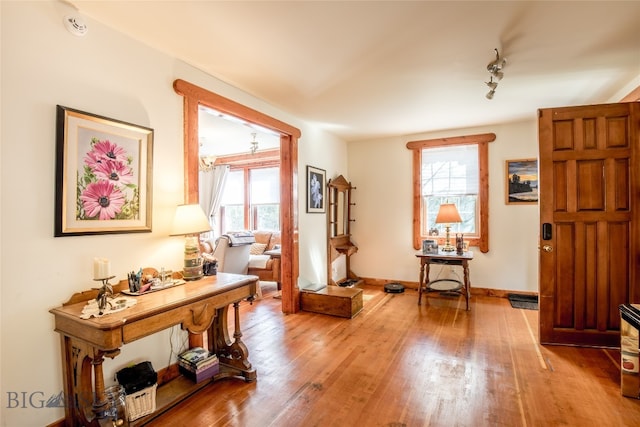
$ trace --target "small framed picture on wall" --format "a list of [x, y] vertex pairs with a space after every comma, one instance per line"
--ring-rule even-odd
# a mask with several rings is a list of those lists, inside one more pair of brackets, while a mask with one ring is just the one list
[[535, 158], [526, 159], [507, 160], [505, 168], [506, 182], [506, 204], [536, 204], [538, 201], [538, 164]]
[[307, 166], [307, 213], [325, 213], [326, 209], [326, 203], [325, 199], [326, 191], [326, 171], [312, 166]]

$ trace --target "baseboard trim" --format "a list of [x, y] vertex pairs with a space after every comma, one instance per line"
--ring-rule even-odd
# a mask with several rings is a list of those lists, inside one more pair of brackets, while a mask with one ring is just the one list
[[[504, 298], [508, 298], [508, 294], [511, 294], [515, 293], [525, 295], [537, 296], [538, 292], [531, 292], [515, 290], [494, 289], [471, 286], [471, 295], [486, 296]], [[385, 284], [393, 282], [394, 283], [399, 283], [410, 289], [418, 291], [418, 282], [381, 279], [373, 278], [359, 277], [367, 285], [383, 287]]]

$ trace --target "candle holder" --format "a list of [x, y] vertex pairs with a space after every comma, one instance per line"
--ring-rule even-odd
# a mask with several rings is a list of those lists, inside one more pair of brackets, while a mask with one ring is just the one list
[[105, 310], [108, 303], [108, 298], [113, 296], [113, 290], [112, 285], [109, 284], [109, 280], [114, 278], [116, 276], [112, 276], [104, 278], [98, 279], [94, 279], [94, 281], [102, 281], [102, 286], [98, 289], [99, 291], [96, 300], [98, 304], [99, 311], [99, 315], [102, 315], [104, 310]]

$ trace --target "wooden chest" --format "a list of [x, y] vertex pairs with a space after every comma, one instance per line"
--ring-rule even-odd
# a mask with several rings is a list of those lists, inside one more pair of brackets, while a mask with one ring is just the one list
[[329, 286], [317, 292], [305, 291], [301, 291], [301, 309], [305, 311], [313, 312], [348, 318], [354, 318], [363, 308], [363, 290], [355, 287], [351, 288], [345, 288], [337, 286]]

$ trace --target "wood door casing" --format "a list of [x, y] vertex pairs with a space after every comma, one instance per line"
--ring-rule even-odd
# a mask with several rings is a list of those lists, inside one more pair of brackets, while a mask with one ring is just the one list
[[639, 217], [637, 157], [639, 142], [638, 102], [578, 107], [569, 107], [540, 110], [539, 123], [540, 153], [539, 165], [540, 189], [540, 226], [545, 223], [551, 224], [552, 236], [549, 240], [540, 240], [540, 343], [619, 347], [619, 304], [638, 301], [638, 228], [637, 221]]

